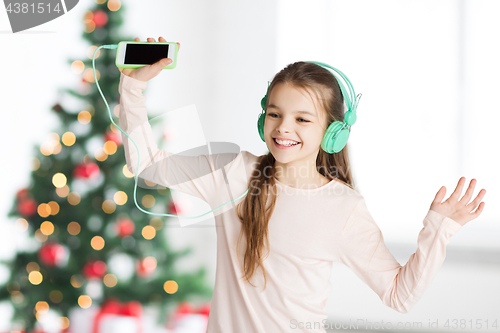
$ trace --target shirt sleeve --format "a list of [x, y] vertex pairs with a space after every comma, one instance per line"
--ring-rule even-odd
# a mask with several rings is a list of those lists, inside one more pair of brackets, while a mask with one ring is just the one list
[[142, 93], [146, 88], [147, 82], [135, 79], [121, 73], [119, 88], [120, 98], [120, 107], [119, 126], [134, 141], [137, 146], [122, 132], [122, 138], [128, 170], [133, 174], [137, 175], [138, 156], [137, 147], [140, 153], [139, 178], [200, 198], [210, 204], [216, 190], [224, 188], [228, 182], [227, 176], [223, 167], [234, 161], [239, 154], [233, 153], [225, 153], [213, 155], [183, 156], [171, 153], [158, 149], [153, 137], [153, 133], [148, 118], [145, 104], [146, 98]]
[[403, 267], [398, 263], [385, 245], [382, 233], [366, 207], [365, 199], [363, 197], [352, 212], [345, 225], [341, 235], [341, 240], [339, 249], [340, 261], [347, 266], [378, 295], [384, 304], [401, 313], [408, 313], [422, 296], [436, 275], [446, 256], [446, 247], [451, 237], [462, 227], [457, 222], [433, 210], [429, 210], [423, 221], [423, 228], [420, 232], [417, 239], [418, 247], [415, 253], [411, 255], [407, 263]]

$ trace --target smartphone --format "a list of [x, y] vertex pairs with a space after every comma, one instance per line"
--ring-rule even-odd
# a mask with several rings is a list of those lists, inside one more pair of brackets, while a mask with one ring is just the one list
[[178, 48], [177, 42], [145, 42], [123, 41], [118, 44], [116, 56], [116, 66], [120, 68], [138, 68], [152, 64], [164, 58], [169, 58], [174, 61], [168, 65], [162, 69], [172, 69], [176, 67]]

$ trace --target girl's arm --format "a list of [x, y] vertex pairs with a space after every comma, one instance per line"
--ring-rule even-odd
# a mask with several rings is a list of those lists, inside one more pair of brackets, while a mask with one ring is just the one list
[[395, 259], [386, 246], [381, 231], [367, 209], [364, 198], [362, 198], [349, 217], [342, 232], [339, 248], [340, 261], [346, 265], [379, 296], [384, 304], [402, 313], [409, 312], [422, 296], [436, 275], [446, 256], [446, 247], [451, 237], [462, 227], [459, 223], [433, 210], [429, 210], [423, 221], [423, 227], [417, 238], [418, 248], [405, 265], [401, 266]]
[[[175, 155], [164, 150], [159, 150], [154, 140], [152, 130], [148, 120], [146, 106], [145, 107], [146, 97], [142, 94], [147, 85], [147, 81], [138, 80], [121, 73], [119, 88], [120, 98], [120, 107], [119, 126], [133, 139], [140, 151], [140, 164], [139, 177], [148, 181], [195, 196], [212, 205], [214, 197], [217, 198], [216, 189], [223, 191], [226, 187], [225, 177], [219, 168], [224, 165], [227, 171], [231, 168], [231, 163], [235, 161], [238, 154], [228, 153], [214, 155], [184, 156]], [[136, 176], [137, 172], [138, 155], [136, 147], [129, 138], [122, 133], [122, 138], [128, 170]]]

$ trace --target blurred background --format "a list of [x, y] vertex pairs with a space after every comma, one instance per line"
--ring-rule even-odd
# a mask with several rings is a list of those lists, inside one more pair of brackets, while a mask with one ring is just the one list
[[[352, 129], [348, 145], [357, 190], [365, 197], [370, 211], [383, 233], [385, 242], [400, 264], [404, 265], [417, 248], [417, 239], [423, 220], [440, 186], [447, 186], [446, 199], [452, 194], [460, 177], [477, 180], [473, 199], [483, 187], [487, 190], [484, 213], [452, 236], [443, 266], [423, 297], [409, 314], [401, 314], [383, 305], [376, 294], [343, 265], [334, 265], [331, 278], [333, 289], [327, 307], [330, 323], [360, 323], [358, 331], [368, 331], [364, 323], [405, 323], [405, 331], [430, 331], [428, 322], [440, 322], [435, 331], [477, 331], [479, 321], [484, 329], [498, 319], [500, 307], [500, 215], [494, 206], [500, 200], [496, 150], [500, 103], [494, 96], [500, 88], [500, 48], [498, 41], [500, 2], [492, 0], [397, 1], [393, 0], [230, 1], [226, 0], [200, 1], [101, 1], [81, 0], [76, 7], [64, 15], [43, 25], [12, 34], [6, 11], [0, 11], [0, 38], [3, 45], [0, 60], [3, 65], [0, 95], [4, 117], [0, 124], [3, 151], [0, 214], [0, 260], [15, 263], [0, 265], [0, 286], [9, 293], [0, 304], [0, 331], [21, 330], [19, 322], [14, 326], [14, 307], [25, 306], [19, 313], [44, 314], [53, 300], [37, 300], [28, 295], [20, 298], [14, 267], [26, 267], [22, 274], [40, 270], [21, 261], [18, 253], [24, 249], [39, 250], [51, 233], [32, 240], [35, 232], [27, 217], [8, 215], [31, 186], [30, 175], [37, 172], [36, 156], [43, 156], [41, 144], [54, 139], [53, 133], [65, 126], [58, 113], [79, 115], [93, 97], [97, 107], [87, 112], [96, 117], [107, 112], [87, 71], [95, 45], [121, 42], [112, 38], [163, 38], [181, 44], [176, 70], [166, 70], [149, 83], [145, 92], [149, 118], [195, 103], [205, 140], [231, 142], [256, 155], [266, 154], [267, 149], [259, 137], [256, 126], [261, 99], [274, 75], [289, 63], [301, 60], [322, 61], [341, 70], [363, 96], [358, 107], [358, 120]], [[174, 227], [164, 218], [164, 228], [155, 227], [173, 252], [191, 248], [191, 254], [181, 257], [173, 269], [179, 278], [195, 278], [191, 290], [161, 310], [159, 317], [181, 312], [178, 302], [186, 297], [194, 307], [206, 304], [215, 280], [216, 236], [214, 227]], [[118, 104], [109, 97], [118, 95], [119, 70], [114, 65], [115, 50], [100, 51], [107, 54], [108, 69], [100, 73], [101, 90], [106, 76], [109, 95], [105, 93], [112, 110]], [[75, 300], [76, 310], [87, 310], [73, 318], [92, 316], [111, 287], [100, 282], [93, 305]], [[132, 201], [134, 180], [124, 174], [116, 190], [128, 193], [128, 211], [137, 211]], [[46, 331], [72, 328], [71, 321], [54, 314], [58, 324], [43, 326]], [[146, 303], [153, 305], [176, 293], [163, 285], [161, 296], [148, 298]], [[175, 141], [176, 134], [163, 128], [155, 128], [164, 141]], [[70, 89], [90, 99], [84, 104], [60, 89]], [[141, 231], [142, 225], [134, 230], [136, 242], [147, 239]], [[123, 150], [118, 150], [116, 163], [125, 164]], [[71, 295], [83, 294], [83, 287], [72, 286]], [[95, 230], [89, 229], [89, 235], [99, 233], [102, 226], [97, 223]], [[189, 119], [184, 119], [183, 132], [189, 131]], [[88, 144], [89, 156], [94, 156], [94, 145]], [[203, 277], [196, 275], [200, 268], [206, 272]], [[63, 259], [54, 266], [66, 266]], [[108, 34], [96, 35], [99, 28]], [[125, 246], [122, 236], [117, 246]], [[187, 309], [188, 315], [198, 310]]]

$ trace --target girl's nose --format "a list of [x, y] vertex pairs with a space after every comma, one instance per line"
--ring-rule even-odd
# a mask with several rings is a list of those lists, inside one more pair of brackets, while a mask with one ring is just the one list
[[280, 124], [279, 123], [276, 129], [279, 133], [286, 133], [290, 132], [290, 131], [292, 127], [284, 120], [282, 120]]
[[278, 127], [277, 127], [276, 131], [281, 134], [285, 133], [289, 133], [291, 131], [287, 129], [288, 128], [284, 126], [280, 126]]

